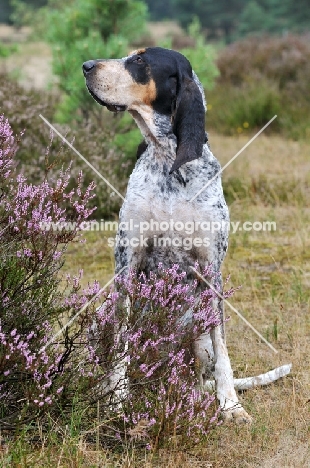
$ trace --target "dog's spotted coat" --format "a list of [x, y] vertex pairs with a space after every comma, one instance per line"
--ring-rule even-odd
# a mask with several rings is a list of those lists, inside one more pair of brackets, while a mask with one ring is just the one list
[[[195, 276], [191, 267], [198, 263], [201, 269], [211, 263], [220, 276], [220, 269], [227, 250], [228, 238], [227, 228], [208, 234], [208, 243], [184, 250], [184, 239], [190, 235], [184, 231], [151, 231], [142, 233], [147, 240], [147, 245], [133, 245], [132, 240], [140, 238], [140, 223], [144, 221], [162, 222], [171, 220], [183, 222], [229, 222], [229, 216], [219, 176], [191, 202], [198, 191], [221, 170], [219, 163], [210, 150], [205, 133], [205, 113], [206, 107], [203, 89], [188, 60], [182, 55], [174, 51], [155, 47], [134, 51], [128, 57], [117, 60], [91, 60], [82, 64], [88, 90], [97, 102], [114, 112], [127, 110], [132, 115], [141, 131], [145, 141], [138, 147], [138, 160], [129, 180], [125, 201], [120, 212], [120, 227], [117, 238], [121, 241], [115, 248], [116, 274], [125, 266], [146, 273], [157, 269], [159, 261], [167, 268], [179, 263], [181, 269], [187, 272], [187, 279], [191, 280]], [[210, 335], [203, 334], [197, 342], [195, 352], [201, 364], [200, 382], [202, 386], [208, 370], [213, 370], [217, 388], [217, 393], [225, 418], [247, 423], [252, 419], [241, 406], [234, 388], [233, 375], [223, 335], [218, 326]], [[154, 240], [163, 237], [173, 238], [176, 246], [159, 246]], [[201, 239], [206, 238], [206, 232], [199, 228], [190, 236]], [[131, 221], [134, 229], [129, 231], [121, 228]], [[217, 304], [222, 314], [222, 300]]]

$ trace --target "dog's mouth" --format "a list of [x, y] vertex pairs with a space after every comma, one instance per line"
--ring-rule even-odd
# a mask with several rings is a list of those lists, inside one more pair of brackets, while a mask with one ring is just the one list
[[108, 110], [112, 112], [122, 112], [126, 110], [127, 106], [123, 105], [118, 105], [116, 104], [114, 105], [106, 103], [99, 98], [97, 96], [87, 85], [87, 88], [89, 92], [95, 101], [101, 105], [107, 107]]

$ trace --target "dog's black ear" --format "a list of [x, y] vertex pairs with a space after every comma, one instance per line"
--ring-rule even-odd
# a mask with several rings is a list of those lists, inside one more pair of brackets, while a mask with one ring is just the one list
[[173, 125], [173, 131], [177, 138], [177, 144], [176, 159], [171, 167], [170, 174], [179, 168], [185, 163], [198, 158], [202, 155], [203, 145], [205, 142], [205, 111], [201, 92], [192, 77], [186, 76], [179, 76], [179, 83]]
[[144, 139], [138, 146], [136, 156], [137, 160], [139, 159], [141, 155], [145, 152], [148, 146], [148, 145]]

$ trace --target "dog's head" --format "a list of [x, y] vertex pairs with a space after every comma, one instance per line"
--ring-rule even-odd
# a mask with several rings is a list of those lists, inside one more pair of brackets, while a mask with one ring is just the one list
[[199, 157], [202, 153], [202, 148], [205, 141], [205, 109], [203, 91], [199, 88], [198, 81], [193, 72], [189, 61], [181, 54], [176, 51], [155, 47], [134, 51], [127, 58], [107, 60], [91, 60], [83, 63], [83, 71], [86, 81], [86, 85], [93, 98], [100, 104], [115, 112], [127, 110], [133, 112], [146, 107], [156, 112], [170, 117], [172, 123], [173, 131], [177, 138], [177, 154], [171, 172], [176, 170], [183, 164]]

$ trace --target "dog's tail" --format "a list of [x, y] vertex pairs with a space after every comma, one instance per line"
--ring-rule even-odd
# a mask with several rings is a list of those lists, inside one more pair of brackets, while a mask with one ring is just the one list
[[[268, 385], [277, 380], [289, 374], [293, 365], [291, 363], [276, 368], [266, 373], [257, 376], [238, 379], [234, 379], [234, 387], [238, 390], [247, 390], [257, 386], [263, 386]], [[204, 390], [209, 391], [215, 391], [215, 382], [216, 381], [212, 380], [205, 381], [203, 386]]]

